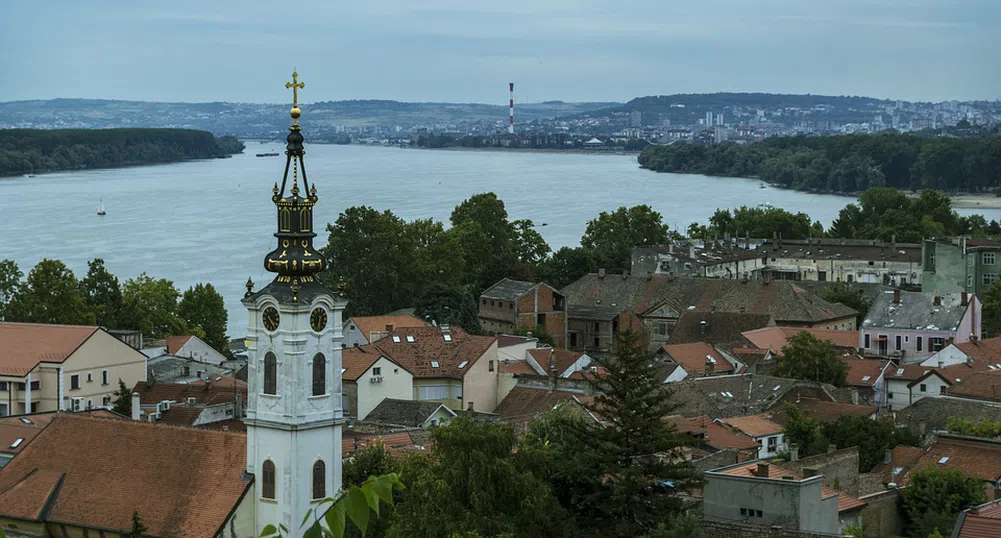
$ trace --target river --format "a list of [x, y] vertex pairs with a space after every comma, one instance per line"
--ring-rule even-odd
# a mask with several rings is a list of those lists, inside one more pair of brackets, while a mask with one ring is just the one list
[[[280, 144], [249, 142], [245, 153], [231, 158], [142, 167], [44, 174], [31, 178], [0, 178], [0, 210], [3, 216], [0, 258], [14, 259], [25, 273], [42, 258], [61, 259], [82, 279], [88, 259], [103, 257], [109, 270], [123, 280], [143, 273], [172, 280], [181, 291], [198, 282], [211, 282], [225, 296], [231, 336], [243, 335], [247, 316], [240, 302], [248, 275], [260, 286], [272, 278], [263, 270], [262, 257], [274, 247], [275, 210], [270, 200], [272, 184], [280, 180], [285, 157], [256, 158], [255, 153], [284, 150]], [[760, 187], [758, 180], [655, 173], [638, 168], [635, 156], [483, 151], [446, 151], [307, 144], [306, 163], [310, 180], [318, 185], [317, 223], [333, 222], [344, 208], [360, 204], [389, 210], [406, 219], [431, 217], [446, 222], [453, 208], [471, 195], [492, 190], [504, 201], [511, 219], [531, 218], [552, 248], [578, 244], [587, 222], [600, 212], [646, 202], [660, 212], [670, 228], [684, 230], [692, 221], [706, 222], [714, 210], [767, 202], [792, 212], [803, 211], [828, 226], [851, 198]], [[1001, 210], [959, 209], [960, 214], [982, 213], [989, 219], [1001, 219]], [[103, 198], [107, 216], [96, 216], [98, 202]]]

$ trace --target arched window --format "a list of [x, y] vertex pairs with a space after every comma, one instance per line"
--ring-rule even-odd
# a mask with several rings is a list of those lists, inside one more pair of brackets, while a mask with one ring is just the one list
[[289, 209], [282, 209], [280, 213], [280, 218], [279, 229], [286, 232], [290, 231], [290, 225], [291, 217]]
[[262, 467], [262, 492], [261, 497], [268, 499], [275, 499], [275, 482], [276, 476], [274, 463], [270, 460], [264, 460]]
[[314, 463], [312, 471], [312, 499], [321, 499], [326, 497], [325, 490], [325, 463], [321, 460], [319, 460]]
[[276, 357], [272, 352], [268, 352], [265, 356], [264, 363], [264, 382], [263, 393], [266, 394], [273, 395], [277, 394], [277, 362]]
[[310, 211], [307, 209], [302, 209], [300, 212], [300, 231], [305, 232], [309, 232], [311, 227], [310, 222]]
[[312, 395], [317, 396], [326, 394], [325, 383], [325, 358], [323, 354], [318, 353], [313, 357], [312, 370]]

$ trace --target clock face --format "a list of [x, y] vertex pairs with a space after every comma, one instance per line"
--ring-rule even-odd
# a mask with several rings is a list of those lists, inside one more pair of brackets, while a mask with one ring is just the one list
[[312, 329], [316, 332], [321, 332], [326, 326], [328, 318], [327, 319], [327, 314], [324, 309], [317, 307], [312, 312], [310, 318], [310, 324]]
[[267, 307], [263, 313], [263, 324], [268, 331], [275, 331], [278, 327], [280, 319], [279, 312], [273, 307]]

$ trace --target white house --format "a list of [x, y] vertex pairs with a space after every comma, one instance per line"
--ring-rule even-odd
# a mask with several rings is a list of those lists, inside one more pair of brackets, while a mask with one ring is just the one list
[[[166, 354], [191, 359], [195, 361], [215, 365], [219, 365], [226, 361], [227, 357], [210, 346], [198, 337], [193, 335], [187, 336], [172, 336], [165, 339], [164, 345]], [[156, 355], [150, 355], [150, 352], [161, 348], [153, 347], [142, 351], [149, 357], [153, 358]]]
[[372, 343], [387, 336], [397, 328], [408, 327], [425, 327], [430, 326], [427, 322], [411, 315], [388, 315], [386, 316], [362, 316], [350, 318], [343, 324], [344, 341], [345, 347], [349, 348]]
[[504, 362], [511, 361], [525, 361], [527, 356], [528, 351], [538, 348], [538, 339], [533, 337], [502, 334], [497, 336], [498, 357], [500, 361]]
[[886, 402], [888, 410], [894, 411], [906, 408], [924, 397], [944, 394], [954, 381], [946, 377], [946, 371], [926, 368], [918, 364], [895, 366], [891, 365], [885, 372], [887, 398]]
[[343, 390], [342, 405], [345, 417], [350, 417], [358, 421], [365, 420], [370, 412], [386, 399], [412, 400], [413, 375], [410, 371], [389, 359], [378, 350], [365, 346], [344, 349], [342, 356], [343, 380]]
[[758, 458], [764, 458], [776, 457], [780, 452], [788, 451], [788, 447], [784, 437], [784, 430], [782, 426], [770, 420], [763, 415], [752, 415], [740, 417], [732, 417], [724, 419], [719, 419], [715, 421], [721, 423], [754, 439], [759, 445]]

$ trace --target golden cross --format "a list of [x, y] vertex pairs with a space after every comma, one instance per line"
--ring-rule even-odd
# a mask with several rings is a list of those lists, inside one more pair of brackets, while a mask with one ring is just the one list
[[292, 82], [287, 82], [285, 86], [287, 90], [289, 88], [293, 89], [293, 107], [296, 108], [297, 106], [297, 90], [304, 88], [304, 83], [297, 81], [298, 74], [294, 71], [292, 75]]

